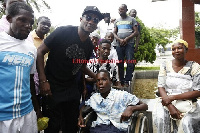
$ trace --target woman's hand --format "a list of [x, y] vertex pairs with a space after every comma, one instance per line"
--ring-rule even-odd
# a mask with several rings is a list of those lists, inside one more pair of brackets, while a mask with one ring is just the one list
[[167, 107], [169, 111], [172, 118], [177, 119], [181, 119], [182, 118], [182, 114], [181, 113], [174, 105], [170, 104], [167, 106]]
[[173, 96], [164, 96], [166, 97], [161, 97], [162, 101], [162, 105], [165, 106], [169, 105], [174, 99]]

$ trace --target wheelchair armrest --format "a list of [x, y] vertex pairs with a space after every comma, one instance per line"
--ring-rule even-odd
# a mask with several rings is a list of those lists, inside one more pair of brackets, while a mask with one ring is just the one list
[[83, 111], [82, 109], [82, 113], [84, 120], [84, 124], [85, 122], [86, 127], [80, 129], [79, 133], [89, 133], [89, 131], [93, 121], [95, 121], [97, 118], [97, 114], [96, 113], [91, 107], [87, 106], [86, 105], [86, 109], [85, 107]]
[[83, 118], [87, 116], [89, 113], [93, 111], [93, 109], [89, 106], [85, 106], [85, 107], [82, 111], [82, 116]]
[[92, 124], [92, 122], [96, 120], [97, 119], [97, 115], [95, 111], [91, 111], [84, 119], [85, 121], [86, 127], [89, 127], [90, 128]]
[[132, 115], [131, 118], [136, 117], [139, 113], [139, 111], [135, 111]]
[[126, 132], [130, 133], [134, 133], [135, 131], [136, 124], [139, 112], [140, 111], [135, 111], [132, 115], [130, 119], [130, 121], [131, 121], [129, 126], [128, 127], [128, 131]]

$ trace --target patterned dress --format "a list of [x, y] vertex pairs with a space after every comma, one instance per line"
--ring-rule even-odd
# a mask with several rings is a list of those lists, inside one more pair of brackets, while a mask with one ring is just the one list
[[[200, 65], [197, 63], [192, 61], [188, 61], [184, 67], [177, 73], [173, 70], [172, 65], [172, 61], [166, 61], [161, 65], [159, 74], [158, 79], [158, 87], [162, 87], [164, 88], [168, 95], [176, 95], [190, 91], [192, 91], [196, 90], [200, 91], [200, 81], [199, 83], [200, 77]], [[153, 119], [156, 129], [158, 133], [199, 133], [200, 131], [200, 108], [196, 101], [191, 102], [194, 106], [187, 112], [185, 114], [181, 120], [177, 120], [171, 119], [169, 112], [166, 108], [162, 106], [161, 100], [158, 97], [158, 99], [153, 112]]]
[[[87, 62], [87, 66], [92, 72], [96, 73], [100, 70], [102, 69], [106, 70], [110, 73], [110, 77], [113, 78], [114, 78], [118, 81], [119, 81], [118, 72], [118, 68], [115, 62], [112, 62], [112, 60], [102, 60], [95, 58], [94, 59], [90, 59], [88, 63]], [[101, 65], [100, 62], [103, 62]], [[88, 77], [87, 75], [86, 77]]]

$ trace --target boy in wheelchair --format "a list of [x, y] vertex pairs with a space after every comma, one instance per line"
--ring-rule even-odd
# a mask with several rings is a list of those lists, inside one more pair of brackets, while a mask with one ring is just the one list
[[[103, 69], [98, 72], [96, 77], [97, 81], [96, 86], [97, 84], [97, 88], [99, 91], [99, 93], [94, 93], [85, 103], [85, 105], [89, 105], [96, 113], [97, 117], [96, 121], [93, 121], [90, 130], [91, 133], [126, 133], [130, 122], [130, 118], [135, 111], [138, 111], [147, 110], [148, 108], [147, 104], [144, 103], [139, 100], [136, 96], [129, 93], [125, 91], [117, 90], [111, 88], [111, 84], [110, 75], [108, 71]], [[84, 110], [85, 106], [83, 106], [80, 110], [80, 112], [78, 124], [80, 128], [86, 127], [82, 114], [83, 109]]]

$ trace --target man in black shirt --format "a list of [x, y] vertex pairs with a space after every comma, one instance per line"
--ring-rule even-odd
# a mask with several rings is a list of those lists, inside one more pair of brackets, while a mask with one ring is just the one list
[[[79, 91], [76, 82], [76, 75], [79, 70], [88, 75], [95, 78], [95, 74], [86, 67], [86, 62], [90, 57], [92, 53], [93, 47], [92, 43], [88, 35], [93, 32], [97, 27], [98, 22], [103, 19], [103, 16], [96, 6], [87, 6], [84, 10], [80, 19], [80, 27], [70, 26], [65, 26], [57, 28], [56, 30], [47, 37], [38, 49], [37, 56], [37, 68], [39, 76], [40, 84], [40, 90], [42, 94], [48, 96], [48, 116], [50, 119], [48, 128], [45, 131], [45, 133], [58, 133], [61, 128], [63, 133], [77, 133], [77, 124], [79, 109], [78, 110], [79, 105], [80, 97]], [[44, 56], [48, 51], [49, 54], [45, 69], [43, 64]], [[81, 62], [76, 62], [76, 60], [81, 60]]]

